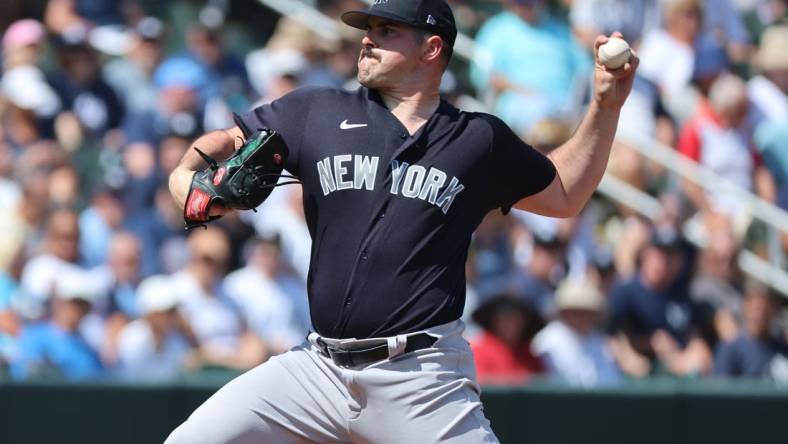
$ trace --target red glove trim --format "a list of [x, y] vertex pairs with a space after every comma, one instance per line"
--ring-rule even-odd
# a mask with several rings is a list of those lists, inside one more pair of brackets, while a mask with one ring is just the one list
[[185, 221], [196, 221], [203, 222], [209, 220], [208, 209], [211, 202], [211, 196], [206, 192], [198, 188], [193, 188], [189, 195], [185, 207]]

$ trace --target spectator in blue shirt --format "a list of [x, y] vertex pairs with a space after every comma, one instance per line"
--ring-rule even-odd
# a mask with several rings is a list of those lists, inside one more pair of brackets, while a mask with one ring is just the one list
[[208, 98], [206, 94], [216, 94], [210, 90], [211, 74], [202, 64], [190, 57], [182, 55], [177, 55], [164, 60], [156, 69], [153, 76], [153, 82], [157, 90], [158, 105], [155, 109], [131, 112], [127, 115], [123, 123], [123, 130], [129, 142], [145, 142], [156, 146], [166, 137], [173, 134], [190, 139], [203, 131], [203, 123], [205, 103]]
[[247, 72], [242, 58], [231, 52], [223, 44], [219, 27], [195, 26], [187, 33], [188, 56], [202, 65], [208, 72], [209, 80], [202, 94], [208, 94], [203, 98], [208, 99], [214, 96], [220, 96], [224, 99], [231, 110], [238, 112], [246, 111], [249, 105], [247, 98], [251, 90]]
[[732, 377], [753, 378], [768, 377], [784, 381], [788, 375], [788, 346], [782, 336], [774, 333], [772, 329], [777, 312], [775, 301], [766, 288], [757, 284], [749, 284], [744, 298], [742, 314], [742, 327], [738, 336], [732, 341], [720, 345], [715, 352], [714, 372], [718, 375]]
[[549, 15], [544, 0], [507, 0], [505, 11], [489, 19], [478, 32], [476, 41], [481, 53], [474, 61], [471, 72], [471, 82], [483, 95], [491, 88], [496, 95], [494, 107], [495, 113], [521, 134], [528, 132], [533, 124], [546, 117], [576, 117], [572, 114], [579, 108], [581, 93], [585, 89], [592, 66], [591, 58], [576, 41], [567, 25]]
[[788, 211], [788, 176], [788, 120], [784, 121], [765, 121], [758, 125], [754, 136], [754, 140], [756, 147], [763, 158], [764, 164], [774, 177], [777, 188], [777, 205], [781, 206], [784, 210]]
[[152, 111], [157, 107], [157, 91], [153, 81], [153, 73], [163, 58], [165, 38], [165, 27], [162, 21], [154, 17], [145, 17], [138, 22], [134, 29], [134, 37], [130, 49], [126, 54], [107, 63], [102, 70], [107, 82], [117, 91], [130, 113]]
[[17, 287], [16, 283], [8, 274], [0, 272], [0, 374], [13, 352], [15, 345], [15, 337], [17, 333], [20, 322], [18, 318], [11, 308], [12, 299]]
[[126, 211], [122, 199], [122, 191], [105, 185], [97, 187], [94, 191], [90, 204], [79, 216], [79, 248], [84, 258], [83, 262], [86, 267], [90, 268], [99, 266], [106, 262], [109, 250], [109, 244], [114, 235], [121, 230], [125, 221]]
[[56, 295], [52, 301], [52, 315], [49, 320], [24, 327], [18, 339], [16, 355], [11, 360], [10, 373], [13, 378], [19, 380], [52, 375], [59, 376], [69, 380], [85, 379], [99, 376], [102, 370], [102, 366], [97, 354], [79, 333], [79, 327], [82, 320], [90, 312], [91, 304], [96, 290], [90, 287], [90, 279], [78, 272], [71, 272], [59, 277], [56, 286]]

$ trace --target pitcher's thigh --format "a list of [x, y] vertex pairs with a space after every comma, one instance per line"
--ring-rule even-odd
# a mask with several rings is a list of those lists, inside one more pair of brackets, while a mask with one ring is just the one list
[[[478, 386], [467, 378], [449, 378], [445, 380], [415, 377], [411, 382], [376, 387], [377, 393], [367, 392], [366, 407], [361, 415], [351, 428], [362, 442], [373, 444], [417, 443], [424, 444], [467, 444], [498, 443], [489, 423], [484, 414], [478, 392]], [[417, 384], [416, 380], [433, 379], [427, 384]]]
[[334, 442], [346, 442], [345, 400], [332, 378], [311, 358], [309, 350], [297, 349], [278, 356], [234, 379], [207, 400], [182, 424], [170, 435], [165, 444], [237, 444]]
[[425, 390], [425, 395], [432, 398], [411, 407], [408, 415], [411, 419], [402, 424], [404, 432], [395, 442], [410, 442], [452, 444], [471, 444], [494, 443], [499, 442], [492, 430], [489, 420], [485, 417], [480, 399], [474, 384], [466, 380], [460, 379], [446, 383], [444, 387]]

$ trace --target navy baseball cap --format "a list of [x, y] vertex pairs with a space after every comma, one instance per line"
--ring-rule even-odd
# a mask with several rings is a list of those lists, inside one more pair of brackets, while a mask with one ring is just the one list
[[455, 43], [457, 32], [455, 21], [451, 8], [444, 0], [375, 0], [373, 5], [364, 10], [355, 10], [344, 13], [341, 17], [342, 21], [351, 27], [366, 30], [370, 16], [379, 17], [403, 23], [432, 33], [441, 37], [452, 47]]

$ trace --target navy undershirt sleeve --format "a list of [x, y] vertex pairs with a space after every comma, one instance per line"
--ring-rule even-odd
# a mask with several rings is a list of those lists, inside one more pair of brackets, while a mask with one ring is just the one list
[[517, 202], [521, 199], [544, 190], [554, 179], [556, 172], [554, 165], [548, 158], [520, 139], [506, 124], [496, 117], [488, 115], [487, 119], [492, 128], [491, 164], [490, 179], [491, 197], [493, 201], [492, 208], [501, 208], [506, 212]]
[[235, 121], [246, 137], [260, 128], [273, 129], [281, 134], [288, 148], [289, 153], [285, 168], [290, 174], [299, 175], [299, 159], [304, 130], [311, 106], [315, 101], [315, 88], [300, 88], [270, 103], [258, 107], [247, 113], [235, 117]]

